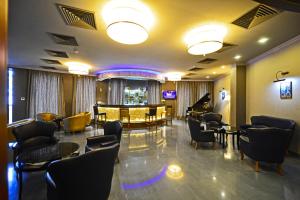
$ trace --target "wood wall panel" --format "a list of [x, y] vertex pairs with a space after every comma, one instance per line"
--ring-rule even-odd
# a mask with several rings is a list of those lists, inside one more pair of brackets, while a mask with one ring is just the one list
[[7, 69], [7, 20], [8, 4], [8, 0], [1, 0], [0, 9], [0, 200], [8, 200], [7, 181], [7, 124], [7, 118], [6, 120], [7, 113], [6, 109], [7, 109], [6, 87]]
[[[167, 81], [161, 85], [163, 86], [161, 87], [162, 91], [167, 90], [176, 90], [176, 83], [172, 81]], [[176, 111], [176, 100], [166, 100], [166, 105], [171, 105], [172, 107], [172, 114], [174, 118]]]

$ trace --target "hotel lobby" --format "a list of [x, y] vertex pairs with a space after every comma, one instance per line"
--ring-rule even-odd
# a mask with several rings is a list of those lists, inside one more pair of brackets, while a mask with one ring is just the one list
[[0, 93], [0, 200], [129, 200], [151, 199], [240, 200], [254, 199], [265, 200], [300, 200], [300, 42], [300, 3], [296, 1], [278, 0], [271, 1], [265, 0], [185, 0], [96, 0], [84, 1], [58, 0], [36, 1], [3, 0], [0, 15]]

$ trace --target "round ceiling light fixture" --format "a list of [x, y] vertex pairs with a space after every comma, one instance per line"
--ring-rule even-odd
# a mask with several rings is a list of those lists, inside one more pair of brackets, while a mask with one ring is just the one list
[[102, 14], [105, 23], [108, 36], [113, 40], [120, 43], [124, 44], [128, 44], [130, 45], [142, 43], [147, 40], [148, 36], [148, 32], [152, 26], [154, 22], [154, 17], [150, 9], [144, 4], [138, 0], [112, 0], [103, 7]]
[[170, 72], [172, 73], [167, 73], [166, 76], [168, 80], [169, 81], [180, 81], [182, 76], [182, 73], [176, 72]]
[[184, 38], [184, 42], [186, 43], [188, 50], [189, 53], [193, 55], [204, 55], [215, 52], [222, 48], [223, 46], [223, 40], [227, 32], [227, 28], [221, 25], [204, 25], [193, 29], [186, 34]]
[[68, 66], [69, 73], [81, 75], [85, 75], [89, 74], [89, 69], [92, 67], [89, 65], [84, 63], [78, 62], [65, 62], [67, 63], [63, 63], [67, 66]]

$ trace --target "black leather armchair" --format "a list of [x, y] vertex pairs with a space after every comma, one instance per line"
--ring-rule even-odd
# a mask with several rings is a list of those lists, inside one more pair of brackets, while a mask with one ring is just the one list
[[56, 124], [53, 122], [33, 121], [33, 122], [13, 128], [12, 132], [16, 139], [16, 142], [10, 144], [10, 147], [13, 151], [13, 161], [15, 168], [16, 161], [16, 157], [25, 150], [42, 147], [42, 146], [54, 144], [58, 142], [58, 139], [54, 136], [54, 132], [56, 129]]
[[252, 116], [251, 119], [251, 124], [249, 124], [241, 125], [240, 128], [241, 132], [244, 132], [246, 129], [251, 128], [271, 128], [271, 127], [285, 130], [285, 132], [289, 134], [289, 139], [287, 149], [291, 141], [295, 128], [296, 124], [295, 121], [287, 119], [280, 118], [269, 116], [265, 116], [261, 115], [263, 116]]
[[107, 200], [110, 193], [115, 161], [119, 147], [119, 143], [114, 145], [86, 153], [77, 157], [73, 157], [68, 159], [52, 162], [47, 169], [46, 175], [47, 191], [47, 200], [75, 200], [79, 199], [90, 200]]
[[196, 143], [195, 148], [197, 149], [199, 141], [200, 142], [215, 142], [214, 130], [204, 130], [204, 128], [199, 121], [191, 117], [188, 117], [188, 124], [191, 136], [191, 143], [192, 145], [194, 141]]
[[272, 163], [277, 163], [277, 167], [278, 173], [282, 174], [282, 168], [281, 164], [283, 163], [285, 155], [289, 140], [290, 134], [289, 132], [283, 129], [275, 128], [247, 128], [240, 137], [240, 147], [241, 159], [244, 160], [244, 154], [256, 161], [255, 171], [259, 171], [259, 162], [262, 161]]
[[222, 122], [222, 115], [217, 113], [209, 112], [211, 113], [206, 113], [202, 115], [202, 119], [204, 123], [205, 123], [207, 127], [205, 127], [209, 130], [216, 130], [222, 128], [222, 126], [228, 125]]
[[[96, 136], [87, 138], [86, 152], [98, 149], [99, 148], [106, 147], [117, 143], [120, 144], [122, 135], [122, 131], [123, 129], [121, 121], [115, 121], [111, 122], [106, 122], [104, 125], [104, 135]], [[119, 159], [117, 155], [117, 162], [119, 162]]]

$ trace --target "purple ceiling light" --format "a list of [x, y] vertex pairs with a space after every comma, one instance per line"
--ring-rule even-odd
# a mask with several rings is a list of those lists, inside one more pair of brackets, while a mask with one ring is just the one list
[[105, 70], [97, 72], [97, 76], [99, 81], [106, 80], [104, 79], [119, 78], [129, 79], [146, 80], [156, 80], [162, 82], [165, 80], [161, 73], [156, 71], [146, 69], [126, 68], [117, 68], [119, 69], [115, 69]]

